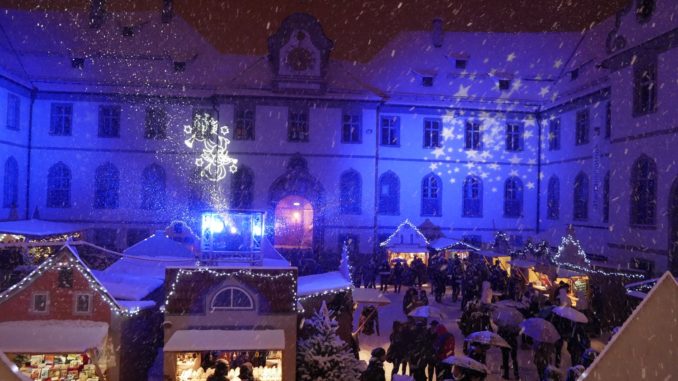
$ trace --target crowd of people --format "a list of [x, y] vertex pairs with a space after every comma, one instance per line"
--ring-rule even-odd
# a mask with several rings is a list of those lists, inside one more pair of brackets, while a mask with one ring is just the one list
[[[387, 350], [376, 348], [361, 381], [384, 381], [383, 363], [387, 361], [393, 364], [392, 374], [406, 374], [418, 381], [444, 380], [483, 380], [486, 374], [479, 370], [450, 365], [442, 360], [454, 355], [455, 338], [444, 325], [434, 320], [427, 324], [427, 319], [408, 316], [415, 308], [429, 304], [427, 292], [420, 286], [424, 283], [429, 283], [432, 296], [438, 303], [448, 296], [454, 304], [459, 302], [463, 314], [457, 323], [465, 338], [475, 332], [485, 331], [494, 332], [509, 345], [502, 348], [502, 377], [509, 380], [511, 373], [516, 380], [520, 378], [520, 370], [517, 353], [519, 348], [532, 348], [534, 355], [532, 363], [536, 368], [540, 380], [575, 380], [594, 359], [596, 352], [591, 348], [587, 327], [559, 316], [552, 311], [555, 306], [569, 305], [568, 285], [561, 283], [546, 292], [537, 292], [516, 270], [509, 276], [499, 262], [489, 263], [483, 258], [472, 257], [462, 259], [458, 256], [447, 259], [441, 256], [433, 256], [426, 267], [418, 257], [409, 265], [403, 261], [396, 261], [390, 266], [375, 266], [362, 269], [360, 279], [368, 279], [364, 286], [375, 287], [378, 278], [381, 290], [400, 293], [402, 285], [408, 286], [403, 297], [403, 312], [407, 320], [394, 322]], [[537, 317], [542, 318], [553, 324], [561, 338], [556, 341], [540, 341], [521, 333], [520, 327], [494, 324], [493, 313], [497, 299], [507, 299], [515, 302], [516, 308], [523, 318]], [[489, 344], [464, 339], [463, 355], [482, 364], [486, 364]], [[567, 347], [571, 366], [567, 369], [561, 369], [563, 347]]]

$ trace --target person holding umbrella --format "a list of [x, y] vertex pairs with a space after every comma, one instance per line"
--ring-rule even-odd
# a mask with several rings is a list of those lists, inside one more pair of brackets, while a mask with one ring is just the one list
[[553, 343], [535, 341], [533, 345], [533, 349], [534, 353], [533, 361], [537, 369], [540, 381], [544, 379], [546, 375], [546, 370], [552, 360], [555, 351], [555, 347]]
[[502, 353], [502, 357], [503, 379], [509, 379], [509, 356], [512, 359], [513, 371], [516, 380], [519, 380], [519, 367], [517, 357], [518, 340], [519, 328], [507, 326], [499, 326], [497, 334], [505, 340], [510, 346], [510, 348], [502, 347], [501, 349]]
[[444, 363], [452, 366], [450, 373], [452, 378], [457, 381], [483, 381], [488, 373], [488, 369], [485, 365], [474, 360], [466, 356], [451, 356], [442, 361]]

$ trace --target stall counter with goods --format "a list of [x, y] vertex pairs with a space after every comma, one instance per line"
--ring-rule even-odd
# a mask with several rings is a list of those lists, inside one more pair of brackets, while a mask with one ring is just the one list
[[255, 379], [262, 381], [282, 381], [282, 351], [209, 351], [207, 352], [185, 352], [176, 354], [176, 368], [177, 372], [176, 377], [176, 381], [205, 381], [208, 377], [214, 373], [214, 367], [217, 360], [222, 359], [226, 361], [229, 365], [228, 379], [232, 381], [240, 381], [239, 375], [243, 366], [248, 367], [250, 366]]
[[16, 354], [7, 356], [19, 367], [19, 370], [33, 380], [46, 381], [98, 381], [103, 379], [99, 370], [94, 364], [89, 364], [90, 360], [87, 354]]

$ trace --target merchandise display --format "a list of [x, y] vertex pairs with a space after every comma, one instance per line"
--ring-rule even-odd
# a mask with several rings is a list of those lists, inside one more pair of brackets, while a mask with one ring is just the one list
[[252, 372], [256, 380], [267, 381], [282, 381], [282, 351], [258, 351], [236, 352], [223, 352], [213, 351], [211, 352], [195, 352], [177, 353], [176, 358], [176, 381], [205, 381], [208, 377], [214, 373], [214, 367], [216, 360], [223, 359], [229, 363], [229, 368], [228, 379], [234, 381], [239, 381], [240, 370], [240, 366], [247, 363], [252, 365]]
[[22, 373], [34, 380], [41, 381], [100, 381], [100, 373], [94, 364], [89, 364], [90, 360], [88, 354], [18, 354], [12, 357]]

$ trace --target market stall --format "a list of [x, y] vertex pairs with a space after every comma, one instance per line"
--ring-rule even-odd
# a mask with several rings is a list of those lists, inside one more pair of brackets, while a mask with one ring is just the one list
[[574, 271], [562, 268], [557, 268], [557, 277], [555, 281], [556, 284], [560, 284], [560, 282], [567, 284], [569, 289], [568, 296], [572, 306], [580, 310], [588, 309], [590, 296], [589, 283], [589, 277], [586, 273]]
[[240, 367], [250, 363], [255, 378], [262, 381], [282, 381], [282, 352], [285, 346], [284, 334], [283, 330], [180, 330], [175, 332], [165, 345], [164, 351], [174, 355], [176, 372], [175, 381], [204, 381], [213, 373], [216, 360], [223, 359], [230, 364], [229, 379], [236, 380], [240, 372]]
[[483, 250], [481, 251], [477, 251], [477, 254], [481, 256], [487, 265], [492, 265], [497, 261], [499, 261], [500, 267], [505, 271], [510, 274], [510, 265], [511, 257], [507, 254], [490, 251]]
[[113, 353], [107, 349], [108, 324], [103, 322], [81, 321], [67, 321], [48, 320], [44, 321], [13, 321], [0, 323], [0, 348], [24, 375], [34, 380], [76, 380], [95, 381], [104, 380], [108, 363]]
[[480, 249], [464, 242], [444, 237], [442, 237], [435, 240], [430, 243], [430, 248], [442, 255], [446, 259], [454, 258], [456, 256], [463, 260], [468, 257], [471, 253], [478, 252]]
[[428, 265], [429, 253], [428, 249], [429, 243], [425, 236], [421, 233], [417, 227], [408, 220], [405, 220], [386, 240], [380, 243], [380, 246], [386, 249], [388, 262], [392, 266], [395, 262], [400, 261], [404, 262], [410, 265], [415, 258], [420, 258], [426, 266]]

